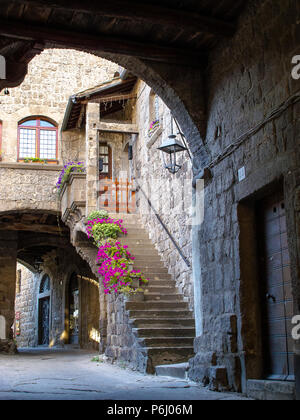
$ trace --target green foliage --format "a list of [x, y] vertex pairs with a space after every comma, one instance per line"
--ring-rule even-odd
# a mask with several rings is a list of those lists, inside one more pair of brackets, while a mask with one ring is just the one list
[[94, 239], [97, 244], [99, 244], [105, 239], [109, 238], [113, 239], [117, 239], [119, 234], [123, 232], [122, 231], [120, 227], [116, 224], [95, 224], [92, 229], [92, 234]]
[[24, 158], [24, 163], [31, 163], [29, 162], [36, 163], [40, 163], [47, 164], [48, 162], [48, 160], [47, 159], [33, 158]]
[[104, 210], [99, 210], [101, 211], [95, 211], [91, 212], [87, 218], [87, 221], [91, 221], [97, 219], [107, 219], [109, 217], [109, 213], [108, 212]]

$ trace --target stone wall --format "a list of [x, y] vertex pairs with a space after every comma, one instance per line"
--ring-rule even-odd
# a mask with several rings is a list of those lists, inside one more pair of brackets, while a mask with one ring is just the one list
[[[192, 243], [191, 239], [192, 229], [192, 164], [187, 152], [178, 155], [178, 163], [183, 168], [175, 175], [170, 174], [164, 167], [161, 152], [156, 149], [173, 133], [177, 135], [178, 131], [174, 121], [172, 128], [171, 112], [159, 97], [158, 102], [158, 107], [155, 118], [159, 117], [160, 126], [149, 138], [148, 131], [155, 115], [153, 115], [153, 99], [154, 93], [148, 85], [141, 81], [137, 83], [136, 93], [138, 98], [133, 114], [133, 122], [138, 125], [139, 135], [134, 145], [133, 172], [137, 182], [150, 199], [154, 208], [189, 262], [192, 263]], [[192, 309], [194, 303], [193, 292], [192, 269], [187, 266], [167, 234], [160, 224], [153, 211], [149, 207], [144, 195], [139, 191], [137, 198], [138, 211], [142, 221], [149, 233], [151, 238], [170, 273], [176, 281], [179, 290], [189, 301]]]
[[9, 212], [19, 210], [36, 210], [50, 212], [57, 212], [58, 210], [56, 185], [61, 167], [54, 165], [24, 164], [0, 164], [0, 181], [1, 185], [0, 194], [0, 212]]
[[44, 262], [41, 273], [32, 273], [23, 266], [19, 264], [17, 268], [21, 271], [21, 289], [19, 294], [16, 294], [15, 311], [19, 313], [20, 320], [19, 321], [20, 335], [16, 337], [18, 347], [34, 347], [38, 346], [39, 313], [38, 304], [40, 284], [45, 274], [49, 275], [51, 284], [50, 295], [50, 346], [63, 346], [68, 343], [68, 319], [66, 319], [67, 307], [67, 299], [69, 279], [74, 272], [85, 279], [79, 279], [80, 301], [80, 334], [79, 338], [81, 347], [86, 348], [99, 349], [99, 294], [97, 286], [86, 279], [94, 278], [89, 269], [71, 247], [69, 250], [59, 251], [53, 251], [44, 257]]
[[17, 289], [15, 304], [15, 312], [20, 314], [19, 325], [19, 332], [15, 332], [15, 336], [18, 347], [33, 347], [36, 345], [37, 327], [37, 321], [36, 319], [38, 311], [37, 307], [36, 290], [36, 284], [38, 283], [39, 277], [25, 267], [21, 264], [17, 264], [17, 283], [19, 280], [19, 289]]
[[17, 236], [16, 232], [2, 231], [0, 233], [0, 315], [5, 318], [6, 334], [6, 339], [11, 339], [13, 335], [14, 311], [15, 292], [16, 280], [16, 273], [17, 241]]
[[[220, 45], [212, 55], [207, 73], [208, 119], [206, 142], [207, 148], [210, 152], [212, 180], [206, 178], [205, 193], [205, 221], [196, 234], [195, 249], [199, 250], [201, 269], [196, 276], [197, 285], [201, 291], [201, 317], [197, 319], [198, 329], [202, 334], [195, 342], [196, 356], [191, 362], [190, 378], [214, 382], [214, 377], [208, 366], [224, 366], [227, 370], [229, 388], [236, 390], [247, 389], [246, 379], [262, 379], [261, 362], [262, 356], [259, 344], [263, 340], [259, 333], [259, 304], [255, 296], [258, 279], [253, 276], [248, 279], [244, 272], [249, 268], [249, 253], [254, 253], [249, 240], [241, 249], [243, 239], [238, 211], [240, 203], [246, 199], [257, 200], [265, 196], [276, 182], [284, 187], [289, 233], [289, 244], [293, 270], [294, 294], [295, 302], [299, 296], [299, 256], [299, 249], [295, 241], [295, 215], [293, 207], [295, 192], [299, 182], [299, 103], [294, 105], [287, 100], [299, 90], [300, 84], [291, 77], [291, 59], [299, 50], [299, 31], [294, 19], [299, 11], [297, 2], [268, 1], [251, 1], [241, 18], [238, 32], [232, 40]], [[240, 182], [237, 171], [245, 166], [246, 179]], [[277, 115], [272, 112], [281, 106], [281, 111]], [[243, 260], [243, 253], [248, 256]]]
[[[9, 89], [10, 95], [0, 94], [0, 121], [2, 121], [2, 156], [4, 162], [16, 162], [17, 156], [17, 132], [18, 122], [29, 116], [45, 116], [56, 122], [60, 129], [70, 96], [91, 87], [100, 84], [105, 80], [112, 79], [114, 74], [118, 69], [118, 65], [93, 55], [73, 50], [55, 49], [47, 49], [30, 62], [27, 75], [23, 83], [17, 88]], [[82, 159], [85, 155], [85, 141], [84, 134], [81, 138], [77, 133], [63, 134], [64, 141], [62, 142], [62, 134], [59, 132], [59, 160], [67, 161], [75, 159]]]

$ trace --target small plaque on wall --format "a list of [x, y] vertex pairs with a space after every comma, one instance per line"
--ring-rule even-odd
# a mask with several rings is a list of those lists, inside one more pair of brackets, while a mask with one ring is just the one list
[[246, 178], [246, 174], [245, 167], [241, 167], [243, 168], [240, 168], [238, 172], [238, 176], [239, 182], [241, 182]]

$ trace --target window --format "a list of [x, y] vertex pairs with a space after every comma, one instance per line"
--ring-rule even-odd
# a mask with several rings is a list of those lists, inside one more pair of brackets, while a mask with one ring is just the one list
[[18, 143], [19, 144], [18, 151], [18, 160], [22, 160], [26, 158], [38, 158], [44, 160], [57, 160], [57, 145], [58, 131], [57, 126], [43, 118], [36, 118], [34, 119], [29, 119], [25, 120], [19, 124]]
[[47, 275], [45, 275], [42, 280], [40, 284], [40, 288], [39, 293], [42, 294], [46, 293], [50, 291], [50, 277]]

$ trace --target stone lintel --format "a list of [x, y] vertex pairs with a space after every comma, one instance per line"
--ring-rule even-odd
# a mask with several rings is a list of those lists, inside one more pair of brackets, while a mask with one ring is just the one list
[[137, 125], [133, 124], [129, 124], [111, 123], [106, 123], [100, 122], [102, 123], [98, 123], [96, 128], [101, 131], [106, 132], [124, 133], [131, 134], [139, 134], [139, 133]]

